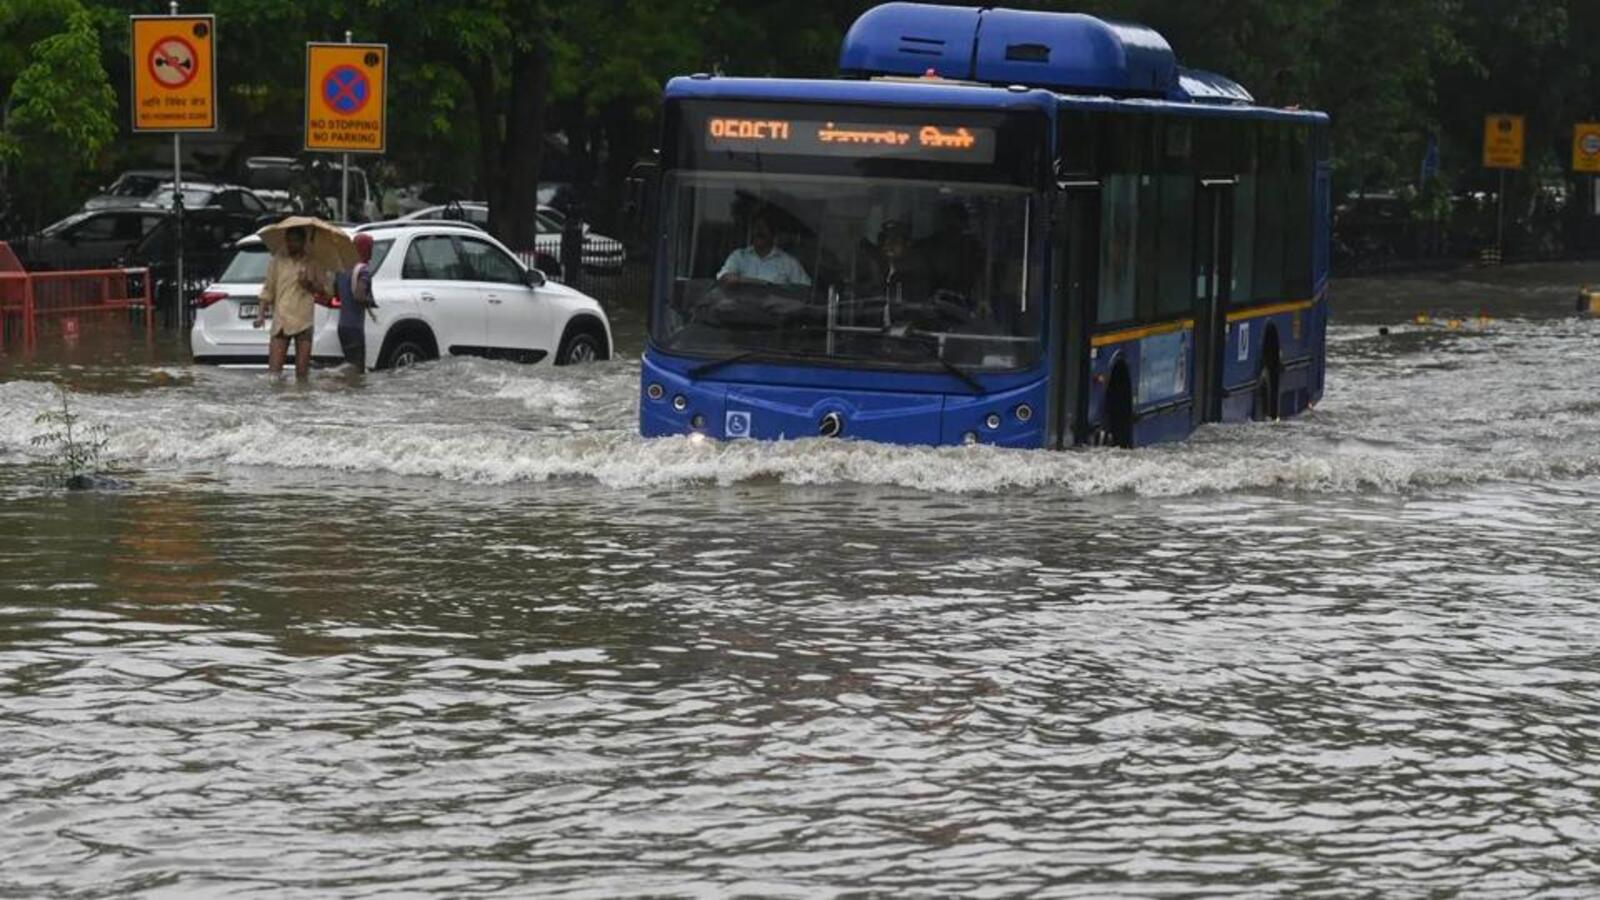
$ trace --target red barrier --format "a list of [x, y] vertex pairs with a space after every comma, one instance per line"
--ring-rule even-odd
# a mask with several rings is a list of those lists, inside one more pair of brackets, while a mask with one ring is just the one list
[[[153, 334], [154, 312], [153, 286], [148, 268], [37, 272], [28, 272], [22, 269], [15, 256], [4, 242], [0, 242], [0, 318], [8, 327], [12, 319], [19, 320], [23, 343], [31, 348], [37, 340], [38, 321], [42, 319], [64, 319], [85, 314], [142, 310], [147, 336]], [[141, 289], [138, 293], [129, 290], [129, 282], [137, 276]]]

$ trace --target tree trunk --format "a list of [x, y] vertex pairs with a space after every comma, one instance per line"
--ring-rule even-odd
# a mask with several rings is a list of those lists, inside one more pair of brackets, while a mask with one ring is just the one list
[[499, 121], [501, 112], [494, 67], [491, 62], [483, 61], [464, 67], [473, 97], [479, 135], [479, 171], [481, 196], [490, 203], [490, 223], [493, 230], [495, 209], [493, 201], [501, 189], [500, 157], [502, 140]]
[[535, 244], [538, 179], [543, 148], [543, 131], [548, 76], [546, 46], [543, 40], [536, 40], [528, 46], [517, 46], [512, 53], [510, 95], [506, 118], [506, 137], [500, 162], [503, 176], [503, 189], [499, 197], [491, 200], [491, 210], [497, 214], [497, 233], [514, 251], [532, 250]]

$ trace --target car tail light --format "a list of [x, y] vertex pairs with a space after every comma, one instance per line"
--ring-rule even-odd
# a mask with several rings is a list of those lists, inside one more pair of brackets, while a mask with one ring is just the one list
[[229, 297], [228, 293], [224, 291], [212, 290], [207, 290], [199, 294], [194, 303], [197, 308], [204, 309], [216, 303]]

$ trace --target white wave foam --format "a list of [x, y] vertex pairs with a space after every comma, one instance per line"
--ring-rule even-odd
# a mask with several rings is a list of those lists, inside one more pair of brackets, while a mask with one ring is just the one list
[[[1600, 474], [1600, 381], [1591, 362], [1593, 328], [1522, 323], [1495, 335], [1447, 335], [1421, 345], [1340, 341], [1327, 401], [1319, 411], [1287, 423], [1209, 427], [1188, 443], [1130, 451], [1011, 451], [992, 448], [915, 448], [837, 441], [699, 443], [683, 438], [644, 441], [635, 434], [636, 363], [554, 372], [477, 361], [428, 367], [399, 377], [375, 376], [355, 389], [327, 382], [305, 390], [268, 388], [262, 379], [200, 375], [188, 383], [118, 394], [74, 394], [74, 406], [86, 421], [109, 425], [109, 457], [128, 466], [215, 464], [388, 474], [484, 484], [588, 478], [615, 489], [773, 481], [797, 485], [860, 484], [897, 486], [942, 493], [1054, 491], [1077, 496], [1123, 493], [1158, 496], [1250, 490], [1394, 492], [1489, 480], [1559, 478]], [[37, 458], [28, 441], [43, 430], [32, 419], [55, 401], [54, 387], [42, 382], [0, 383], [0, 459]]]

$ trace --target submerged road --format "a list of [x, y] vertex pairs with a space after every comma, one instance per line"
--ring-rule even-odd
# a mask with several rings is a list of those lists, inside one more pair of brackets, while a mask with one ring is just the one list
[[[0, 895], [831, 895], [866, 892], [925, 895], [1590, 896], [1600, 880], [1600, 764], [1587, 749], [1600, 730], [1600, 324], [1567, 313], [1577, 283], [1600, 272], [1574, 267], [1340, 284], [1326, 402], [1295, 422], [1207, 428], [1184, 446], [1054, 453], [824, 443], [700, 445], [635, 437], [636, 356], [573, 371], [458, 359], [392, 375], [271, 386], [259, 374], [189, 368], [174, 351], [85, 346], [0, 367]], [[108, 453], [133, 483], [126, 491], [65, 495], [46, 487], [32, 439], [56, 379], [70, 382], [76, 411], [109, 429]]]

